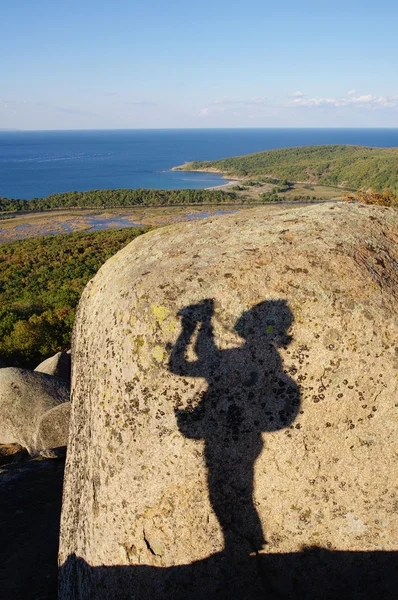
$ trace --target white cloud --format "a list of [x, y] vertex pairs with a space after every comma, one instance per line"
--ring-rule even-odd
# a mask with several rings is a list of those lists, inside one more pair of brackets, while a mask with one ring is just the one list
[[309, 96], [300, 91], [296, 91], [293, 95], [283, 99], [279, 97], [269, 98], [261, 96], [256, 96], [249, 98], [224, 98], [211, 101], [197, 113], [199, 117], [211, 119], [223, 119], [223, 121], [230, 119], [232, 123], [239, 119], [263, 119], [268, 118], [282, 110], [294, 108], [305, 108], [321, 115], [322, 111], [339, 109], [369, 111], [398, 110], [398, 95], [388, 96], [375, 96], [371, 94], [364, 94], [348, 93], [342, 97], [333, 96], [327, 97]]
[[373, 101], [374, 100], [375, 100], [371, 94], [367, 94], [369, 95], [364, 95], [357, 97], [354, 96], [351, 100], [354, 103], [368, 103]]
[[300, 97], [293, 100], [289, 106], [319, 107], [337, 107], [358, 106], [369, 109], [386, 108], [398, 108], [398, 96], [374, 96], [371, 94], [356, 96], [351, 94], [349, 97], [327, 98], [302, 98]]
[[353, 95], [357, 92], [355, 91], [357, 90], [353, 89], [348, 91], [348, 95]]

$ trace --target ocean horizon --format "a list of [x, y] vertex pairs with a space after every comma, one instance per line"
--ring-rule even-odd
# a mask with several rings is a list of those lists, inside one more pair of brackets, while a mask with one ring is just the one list
[[239, 128], [235, 129], [153, 129], [28, 131], [10, 130], [0, 130], [0, 197], [30, 199], [68, 191], [83, 191], [91, 189], [142, 188], [166, 189], [205, 188], [221, 185], [226, 182], [221, 175], [214, 174], [171, 171], [171, 167], [195, 160], [212, 160], [280, 148], [299, 146], [331, 144], [343, 144], [380, 147], [398, 147], [398, 128]]

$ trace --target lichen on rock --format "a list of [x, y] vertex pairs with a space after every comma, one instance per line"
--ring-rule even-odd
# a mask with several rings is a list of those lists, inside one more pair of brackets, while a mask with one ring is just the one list
[[[200, 579], [201, 598], [212, 597], [217, 580], [222, 586], [235, 570], [255, 598], [264, 584], [250, 555], [269, 560], [275, 555], [299, 553], [303, 547], [316, 546], [343, 552], [397, 550], [394, 477], [397, 437], [396, 398], [398, 280], [397, 211], [380, 207], [328, 204], [269, 213], [265, 207], [205, 222], [178, 225], [144, 234], [109, 260], [87, 287], [80, 302], [74, 332], [71, 431], [65, 482], [60, 546], [61, 600], [88, 597], [104, 581], [106, 566], [114, 588], [129, 581], [129, 594], [147, 598], [179, 597], [181, 581]], [[152, 583], [145, 579], [146, 567], [157, 568]], [[78, 582], [86, 573], [84, 595], [79, 595]]]

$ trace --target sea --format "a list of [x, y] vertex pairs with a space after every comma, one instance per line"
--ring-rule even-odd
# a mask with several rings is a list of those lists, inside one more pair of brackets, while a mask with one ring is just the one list
[[194, 173], [171, 171], [171, 167], [195, 160], [211, 160], [285, 147], [328, 144], [344, 144], [383, 147], [398, 147], [398, 129], [297, 129], [241, 129], [183, 129], [52, 131], [0, 131], [0, 197], [27, 199], [47, 196], [54, 193], [95, 189], [138, 188], [172, 189], [187, 188], [208, 188], [224, 184], [225, 180], [218, 174]]

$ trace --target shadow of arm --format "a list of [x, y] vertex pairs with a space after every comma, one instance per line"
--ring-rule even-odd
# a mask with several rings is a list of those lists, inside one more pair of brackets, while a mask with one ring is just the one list
[[171, 349], [169, 361], [169, 370], [176, 375], [184, 376], [199, 377], [201, 376], [201, 369], [200, 360], [194, 361], [186, 361], [186, 353], [197, 324], [188, 319], [184, 318], [182, 321], [182, 330], [175, 344]]

